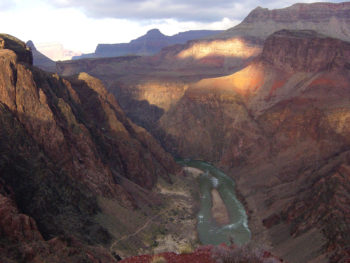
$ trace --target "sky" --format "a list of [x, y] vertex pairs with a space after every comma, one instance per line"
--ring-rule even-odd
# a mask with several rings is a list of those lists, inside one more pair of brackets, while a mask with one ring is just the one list
[[[66, 49], [86, 53], [93, 53], [98, 43], [120, 43], [127, 42], [145, 34], [149, 29], [158, 28], [163, 34], [170, 35], [189, 30], [206, 29], [225, 30], [239, 23], [253, 9], [258, 6], [265, 7], [270, 9], [286, 7], [298, 2], [311, 3], [317, 0], [301, 0], [297, 1], [291, 0], [270, 0], [264, 1], [256, 0], [145, 0], [0, 0], [0, 32], [10, 34], [24, 41], [32, 40], [37, 45], [45, 43], [61, 43]], [[343, 2], [335, 0], [328, 0], [328, 2]]]

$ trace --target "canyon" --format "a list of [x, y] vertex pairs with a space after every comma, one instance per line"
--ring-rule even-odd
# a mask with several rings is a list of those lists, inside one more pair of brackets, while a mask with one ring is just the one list
[[[191, 41], [186, 44], [165, 48], [157, 55], [150, 57], [133, 57], [116, 60], [98, 60], [90, 65], [86, 61], [58, 63], [59, 72], [64, 75], [77, 74], [81, 68], [102, 79], [128, 116], [136, 123], [144, 127], [156, 137], [167, 151], [178, 157], [210, 161], [234, 177], [248, 212], [254, 242], [267, 244], [273, 253], [291, 262], [337, 262], [349, 256], [346, 247], [348, 243], [347, 201], [349, 152], [347, 119], [349, 115], [349, 47], [347, 29], [342, 30], [343, 35], [328, 34], [333, 30], [328, 21], [334, 15], [347, 27], [349, 3], [335, 4], [303, 4], [284, 9], [271, 11], [256, 9], [239, 25], [220, 34], [214, 39]], [[308, 23], [291, 24], [292, 30], [273, 31], [252, 37], [266, 19], [278, 20], [283, 18], [285, 13], [289, 14], [281, 28], [291, 19], [304, 18]], [[252, 29], [238, 31], [248, 23]], [[323, 29], [316, 28], [310, 24], [321, 24]], [[303, 12], [317, 10], [306, 17]], [[137, 74], [127, 74], [127, 70]]]
[[[4, 34], [0, 36], [0, 120], [1, 124], [0, 189], [0, 215], [0, 245], [0, 259], [5, 262], [42, 262], [43, 257], [59, 263], [59, 255], [69, 262], [116, 262], [119, 257], [132, 257], [121, 262], [151, 262], [154, 253], [172, 262], [215, 262], [223, 255], [234, 252], [237, 247], [229, 245], [200, 247], [189, 253], [170, 253], [185, 245], [198, 245], [197, 218], [201, 196], [197, 182], [204, 170], [181, 166], [179, 160], [199, 160], [213, 164], [234, 180], [236, 196], [246, 209], [252, 244], [265, 246], [259, 253], [261, 262], [282, 262], [278, 257], [288, 262], [347, 262], [350, 257], [350, 208], [350, 102], [350, 4], [334, 3], [297, 4], [287, 8], [274, 10], [257, 7], [239, 25], [213, 36], [165, 47], [159, 52], [150, 56], [138, 55], [82, 59], [55, 63], [55, 74], [43, 71], [47, 65], [53, 70], [52, 63], [16, 38]], [[209, 191], [215, 202], [212, 215], [219, 225], [225, 224], [232, 216], [219, 191]]]

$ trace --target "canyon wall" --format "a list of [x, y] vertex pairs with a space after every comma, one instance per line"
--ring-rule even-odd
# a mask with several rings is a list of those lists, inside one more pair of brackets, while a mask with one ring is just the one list
[[113, 96], [105, 88], [101, 81], [85, 73], [65, 79], [32, 66], [32, 53], [23, 42], [9, 35], [1, 35], [0, 66], [0, 135], [1, 139], [0, 148], [0, 205], [1, 259], [5, 262], [42, 262], [43, 257], [53, 262], [62, 262], [62, 258], [67, 262], [115, 262], [109, 250], [95, 245], [109, 246], [113, 238], [95, 217], [104, 215], [100, 199], [112, 200], [119, 208], [141, 214], [140, 208], [144, 205], [151, 206], [155, 196], [150, 191], [159, 178], [170, 183], [169, 175], [178, 173], [179, 168], [173, 159], [146, 130], [136, 125], [127, 118]]

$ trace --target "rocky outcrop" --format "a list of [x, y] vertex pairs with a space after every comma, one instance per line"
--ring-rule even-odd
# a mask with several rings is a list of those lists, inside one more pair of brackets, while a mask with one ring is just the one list
[[14, 51], [17, 55], [16, 57], [18, 62], [23, 62], [32, 65], [33, 63], [33, 57], [29, 47], [27, 47], [25, 43], [14, 37], [10, 35], [4, 34], [0, 34], [0, 50], [6, 49]]
[[144, 35], [127, 43], [113, 44], [98, 44], [95, 53], [89, 54], [84, 54], [81, 56], [77, 56], [72, 59], [107, 57], [113, 57], [129, 55], [153, 55], [159, 52], [162, 48], [173, 45], [178, 44], [183, 44], [190, 40], [198, 39], [213, 35], [221, 32], [222, 31], [206, 30], [196, 30], [181, 32], [175, 35], [171, 36], [167, 36], [163, 34], [157, 29], [150, 30]]
[[345, 2], [341, 3], [313, 3], [309, 4], [299, 3], [286, 8], [269, 10], [270, 9], [258, 7], [251, 12], [240, 24], [224, 32], [213, 37], [214, 39], [221, 38], [230, 38], [240, 36], [245, 37], [249, 37], [262, 40], [266, 39], [270, 35], [275, 32], [283, 29], [296, 30], [314, 30], [322, 34], [347, 41], [350, 41], [350, 14], [349, 16], [350, 6], [349, 2]]

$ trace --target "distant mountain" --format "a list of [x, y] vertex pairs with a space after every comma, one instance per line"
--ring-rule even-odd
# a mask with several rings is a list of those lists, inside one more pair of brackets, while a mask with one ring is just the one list
[[46, 56], [55, 61], [59, 61], [70, 60], [75, 56], [79, 56], [83, 53], [65, 49], [65, 47], [60, 43], [43, 43], [41, 44], [36, 44], [37, 49]]
[[34, 44], [30, 39], [26, 44], [31, 50], [33, 55], [33, 64], [38, 67], [46, 71], [53, 72], [57, 71], [56, 70], [56, 63], [52, 60], [37, 50]]
[[89, 54], [84, 54], [80, 56], [73, 57], [73, 59], [89, 58], [104, 57], [113, 57], [133, 54], [134, 55], [153, 55], [160, 51], [163, 48], [171, 45], [178, 44], [183, 44], [190, 40], [199, 39], [213, 35], [223, 32], [218, 30], [196, 30], [181, 32], [175, 35], [171, 36], [167, 36], [163, 34], [157, 29], [150, 30], [144, 35], [138, 38], [127, 43], [111, 44], [99, 44], [96, 49], [95, 53]]
[[271, 34], [279, 30], [285, 29], [294, 30], [314, 30], [318, 32], [332, 37], [341, 39], [346, 41], [350, 41], [350, 2], [345, 2], [343, 3], [323, 3], [301, 4], [295, 4], [287, 8], [270, 10], [266, 8], [257, 7], [238, 25], [210, 38], [213, 39], [225, 39], [238, 36], [251, 37], [257, 39], [264, 40]]

